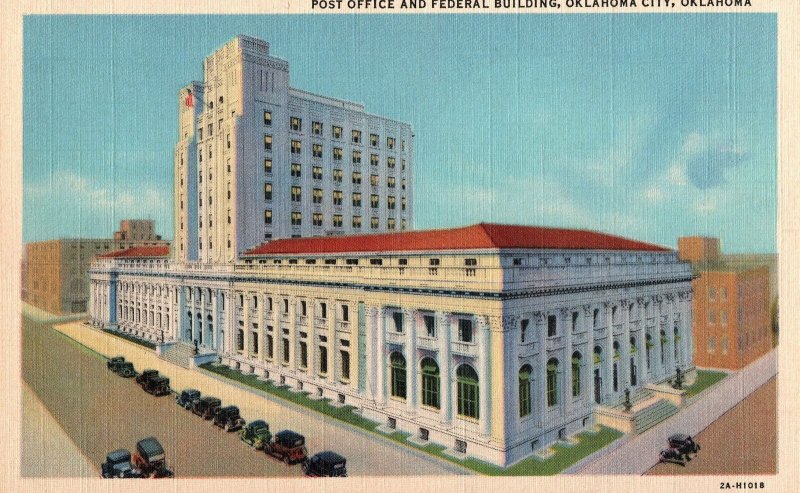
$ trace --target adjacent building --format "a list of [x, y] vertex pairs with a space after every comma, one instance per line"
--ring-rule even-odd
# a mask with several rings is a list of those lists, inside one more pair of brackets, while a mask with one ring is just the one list
[[738, 370], [770, 351], [773, 345], [773, 338], [770, 307], [772, 285], [769, 266], [752, 262], [753, 256], [736, 256], [731, 260], [721, 253], [719, 239], [700, 237], [679, 238], [679, 257], [691, 261], [698, 277], [693, 281], [694, 302], [693, 311], [695, 362], [698, 367]]
[[126, 220], [121, 222], [120, 231], [115, 233], [113, 239], [60, 239], [26, 243], [23, 263], [22, 296], [23, 301], [54, 314], [61, 315], [87, 312], [89, 295], [89, 270], [92, 260], [95, 256], [140, 245], [159, 245], [168, 247], [169, 243], [153, 233], [153, 221], [136, 221]]

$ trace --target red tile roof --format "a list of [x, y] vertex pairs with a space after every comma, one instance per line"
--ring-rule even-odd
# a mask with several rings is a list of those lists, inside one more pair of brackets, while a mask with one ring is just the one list
[[98, 255], [98, 258], [130, 258], [153, 257], [161, 257], [168, 256], [170, 252], [169, 246], [163, 245], [157, 246], [144, 246], [132, 247], [127, 249], [119, 250], [100, 255]]
[[360, 235], [304, 238], [274, 240], [247, 251], [244, 255], [311, 254], [320, 254], [407, 251], [460, 250], [481, 249], [550, 249], [655, 251], [664, 252], [670, 249], [656, 245], [592, 231], [541, 227], [482, 223], [460, 228]]

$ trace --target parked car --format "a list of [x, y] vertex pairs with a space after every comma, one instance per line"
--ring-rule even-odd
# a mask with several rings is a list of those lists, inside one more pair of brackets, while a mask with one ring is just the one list
[[346, 463], [346, 459], [337, 453], [330, 451], [323, 451], [304, 461], [302, 465], [302, 469], [305, 474], [312, 477], [347, 477]]
[[142, 385], [147, 381], [158, 376], [159, 372], [153, 369], [145, 369], [141, 374], [137, 376], [135, 380], [137, 384]]
[[127, 378], [130, 378], [136, 376], [136, 372], [132, 363], [130, 362], [123, 362], [116, 367], [115, 373], [120, 376]]
[[125, 362], [125, 358], [122, 356], [114, 356], [116, 357], [111, 357], [107, 362], [107, 367], [108, 369], [116, 372], [116, 369], [118, 365]]
[[670, 463], [674, 463], [683, 466], [687, 465], [684, 459], [684, 455], [680, 453], [677, 449], [668, 448], [660, 451], [659, 456], [659, 463], [669, 462]]
[[184, 389], [181, 393], [177, 395], [176, 399], [176, 403], [187, 410], [191, 408], [193, 401], [200, 399], [201, 395], [200, 391], [194, 389], [188, 388], [190, 389]]
[[131, 453], [125, 449], [119, 449], [107, 454], [106, 461], [101, 464], [101, 478], [141, 478], [142, 476], [138, 470], [134, 469], [131, 460]]
[[668, 438], [669, 447], [688, 457], [688, 454], [694, 454], [698, 453], [701, 446], [692, 440], [691, 436], [684, 434], [674, 434]]
[[205, 419], [209, 419], [213, 417], [215, 409], [221, 407], [221, 402], [218, 398], [210, 396], [204, 396], [197, 400], [193, 401], [191, 409], [193, 413], [202, 417]]
[[171, 391], [169, 384], [169, 379], [165, 377], [161, 376], [157, 376], [146, 381], [141, 385], [144, 391], [151, 394], [155, 396], [160, 396], [169, 395]]
[[241, 419], [239, 408], [235, 406], [227, 406], [223, 408], [217, 408], [214, 413], [213, 420], [213, 424], [222, 428], [226, 431], [232, 431], [243, 428], [245, 421], [242, 417]]
[[167, 468], [165, 453], [163, 448], [158, 440], [154, 437], [148, 437], [137, 442], [136, 451], [132, 459], [133, 465], [138, 468], [144, 477], [156, 478], [173, 477], [174, 473]]
[[281, 459], [288, 465], [290, 464], [304, 461], [307, 457], [307, 450], [305, 446], [305, 440], [304, 436], [290, 430], [284, 430], [275, 434], [270, 442], [264, 445], [264, 452]]
[[256, 449], [262, 449], [264, 445], [270, 442], [272, 436], [269, 430], [269, 425], [263, 420], [256, 420], [246, 424], [239, 433], [241, 440]]

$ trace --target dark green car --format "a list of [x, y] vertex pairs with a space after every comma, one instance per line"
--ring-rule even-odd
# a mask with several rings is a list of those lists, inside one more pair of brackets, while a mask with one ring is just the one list
[[268, 423], [262, 420], [255, 420], [244, 426], [239, 432], [241, 440], [256, 449], [262, 449], [264, 445], [270, 441], [272, 437], [270, 432]]

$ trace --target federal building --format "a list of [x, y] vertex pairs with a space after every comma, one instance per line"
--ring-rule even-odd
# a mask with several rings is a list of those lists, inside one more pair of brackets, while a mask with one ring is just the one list
[[691, 306], [692, 270], [672, 249], [592, 231], [482, 223], [458, 228], [421, 231], [412, 230], [413, 132], [407, 124], [367, 114], [362, 106], [294, 89], [288, 83], [288, 63], [269, 56], [266, 42], [239, 35], [205, 60], [205, 82], [188, 85], [179, 93], [179, 140], [175, 150], [175, 239], [171, 253], [164, 247], [143, 247], [107, 254], [92, 265], [91, 312], [93, 323], [172, 346], [195, 343], [225, 365], [340, 405], [350, 405], [386, 430], [408, 431], [413, 442], [443, 444], [446, 453], [507, 466], [593, 425], [596, 407], [617, 404], [625, 392], [668, 381], [677, 370], [692, 371]]

